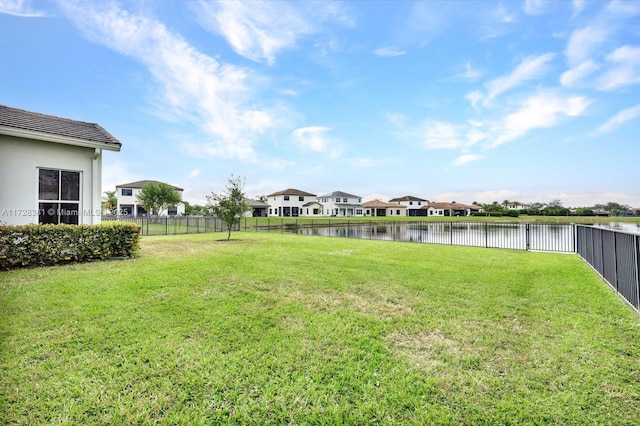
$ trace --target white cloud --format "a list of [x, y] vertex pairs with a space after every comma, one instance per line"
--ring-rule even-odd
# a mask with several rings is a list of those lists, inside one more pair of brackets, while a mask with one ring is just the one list
[[200, 175], [200, 170], [196, 168], [197, 169], [194, 169], [188, 174], [187, 179], [192, 179]]
[[480, 160], [484, 158], [484, 156], [482, 155], [477, 154], [473, 154], [467, 153], [469, 154], [463, 154], [461, 155], [453, 161], [453, 164], [457, 166], [462, 166], [472, 162]]
[[464, 144], [459, 138], [459, 132], [455, 125], [438, 121], [428, 121], [424, 127], [424, 145], [429, 149], [449, 149], [462, 147]]
[[349, 162], [352, 166], [361, 168], [372, 167], [376, 166], [378, 163], [377, 161], [371, 158], [367, 158], [357, 157], [349, 160]]
[[565, 97], [551, 91], [546, 91], [535, 94], [522, 103], [519, 110], [506, 116], [500, 123], [495, 126], [492, 133], [497, 135], [489, 145], [489, 147], [493, 148], [505, 143], [516, 139], [535, 129], [552, 127], [558, 124], [562, 118], [579, 116], [587, 109], [591, 101], [583, 97], [577, 96]]
[[585, 0], [573, 0], [573, 15], [574, 17], [578, 15], [583, 11], [585, 3]]
[[525, 2], [523, 8], [526, 14], [531, 15], [538, 15], [542, 13], [544, 8], [544, 0], [525, 0]]
[[640, 104], [620, 111], [608, 120], [593, 133], [593, 136], [599, 135], [605, 133], [612, 131], [616, 129], [625, 123], [634, 119], [640, 115]]
[[471, 104], [473, 108], [477, 108], [477, 104], [483, 97], [483, 96], [482, 92], [478, 91], [474, 91], [469, 93], [464, 97], [471, 103]]
[[201, 3], [202, 12], [199, 16], [200, 20], [205, 28], [221, 34], [238, 54], [254, 61], [261, 62], [273, 63], [278, 52], [295, 46], [298, 39], [304, 35], [312, 33], [316, 31], [313, 24], [288, 3], [284, 2], [271, 2], [214, 1]]
[[463, 78], [467, 80], [472, 82], [477, 80], [482, 77], [483, 73], [482, 72], [478, 70], [473, 68], [470, 62], [467, 62], [465, 66], [465, 71], [462, 75]]
[[497, 96], [519, 85], [524, 81], [538, 78], [547, 71], [547, 63], [555, 57], [555, 53], [547, 53], [536, 57], [532, 56], [524, 58], [518, 66], [509, 74], [493, 80], [485, 84], [487, 91], [485, 102], [486, 105]]
[[44, 12], [32, 9], [29, 3], [31, 3], [30, 1], [20, 0], [0, 0], [0, 13], [24, 17], [41, 17], [46, 16]]
[[640, 47], [622, 46], [611, 53], [607, 56], [607, 60], [611, 67], [601, 77], [598, 84], [598, 89], [604, 91], [612, 91], [623, 87], [640, 83]]
[[383, 48], [379, 48], [373, 51], [374, 54], [380, 57], [390, 57], [401, 56], [406, 54], [406, 51], [404, 51], [396, 49], [389, 47], [385, 47]]
[[164, 115], [196, 124], [207, 134], [210, 141], [202, 145], [191, 145], [191, 150], [202, 155], [218, 156], [255, 162], [254, 140], [259, 134], [274, 126], [275, 120], [273, 112], [266, 109], [259, 109], [252, 104], [252, 94], [249, 86], [250, 76], [246, 69], [222, 63], [213, 58], [203, 54], [189, 44], [180, 36], [169, 31], [162, 23], [146, 17], [133, 14], [118, 7], [117, 3], [109, 3], [97, 9], [84, 2], [65, 1], [61, 4], [69, 17], [88, 38], [142, 63], [152, 75], [158, 90], [157, 106]]
[[572, 87], [576, 85], [601, 67], [599, 65], [590, 60], [586, 60], [577, 66], [566, 71], [561, 75], [560, 81], [563, 86], [568, 87]]
[[294, 142], [305, 149], [315, 152], [324, 153], [326, 152], [330, 154], [331, 158], [336, 158], [341, 154], [341, 150], [336, 146], [336, 142], [326, 135], [332, 129], [330, 128], [322, 126], [311, 126], [309, 127], [299, 128], [294, 130], [292, 135]]
[[572, 68], [592, 59], [594, 51], [610, 37], [611, 27], [600, 23], [596, 23], [577, 30], [572, 33], [569, 39], [565, 52], [567, 58], [569, 63]]

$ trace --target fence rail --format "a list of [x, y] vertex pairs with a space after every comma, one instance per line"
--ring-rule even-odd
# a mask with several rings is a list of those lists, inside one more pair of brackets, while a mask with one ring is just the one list
[[579, 225], [576, 225], [576, 253], [597, 271], [611, 287], [617, 291], [619, 295], [638, 311], [640, 311], [640, 267], [639, 263], [640, 253], [640, 235], [602, 228]]
[[422, 221], [400, 222], [332, 220], [291, 220], [277, 219], [271, 220], [256, 219], [244, 221], [244, 230], [252, 229], [272, 232], [286, 232], [307, 235], [386, 240], [439, 244], [541, 251], [568, 252], [575, 252], [575, 241], [574, 226], [570, 224], [540, 224], [481, 222], [430, 222]]
[[135, 223], [141, 226], [143, 236], [164, 235], [191, 234], [217, 232], [225, 231], [223, 222], [219, 218], [202, 216], [160, 216], [156, 217], [110, 216], [103, 216], [102, 221], [111, 221], [115, 220]]

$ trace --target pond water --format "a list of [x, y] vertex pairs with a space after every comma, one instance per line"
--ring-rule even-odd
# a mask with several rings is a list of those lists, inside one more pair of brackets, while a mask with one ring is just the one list
[[325, 236], [427, 243], [500, 248], [543, 251], [575, 252], [575, 229], [573, 225], [567, 224], [546, 224], [455, 222], [424, 222], [404, 223], [400, 222], [382, 223], [377, 222], [365, 224], [359, 223], [336, 226], [308, 227], [293, 227], [284, 231], [305, 235]]
[[640, 235], [640, 223], [615, 222], [613, 222], [606, 224], [596, 224], [592, 226], [607, 228], [629, 233], [638, 234]]

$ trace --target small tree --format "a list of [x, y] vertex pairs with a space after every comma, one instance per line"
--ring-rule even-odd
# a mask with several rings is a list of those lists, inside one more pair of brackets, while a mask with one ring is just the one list
[[222, 220], [228, 231], [228, 236], [227, 240], [230, 240], [232, 229], [234, 225], [239, 224], [245, 213], [252, 208], [245, 202], [245, 195], [243, 191], [244, 183], [244, 179], [240, 177], [232, 177], [229, 180], [224, 192], [217, 194], [212, 192], [211, 196], [207, 196], [208, 204], [214, 214]]
[[161, 210], [175, 207], [179, 203], [181, 202], [180, 194], [172, 186], [162, 182], [155, 183], [151, 182], [143, 186], [137, 197], [138, 202], [141, 204], [146, 211], [153, 215], [158, 215]]
[[105, 191], [104, 194], [103, 198], [102, 207], [107, 210], [112, 211], [117, 207], [117, 200], [116, 191], [114, 190], [112, 191]]

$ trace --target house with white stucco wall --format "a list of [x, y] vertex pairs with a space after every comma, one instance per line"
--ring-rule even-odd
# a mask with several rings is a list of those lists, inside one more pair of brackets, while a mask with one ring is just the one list
[[120, 151], [121, 143], [98, 124], [74, 120], [0, 105], [0, 224], [13, 225], [22, 225], [34, 223], [59, 224], [99, 224], [101, 219], [102, 186], [101, 188], [103, 151]]
[[[148, 184], [158, 184], [162, 182], [154, 180], [142, 180], [138, 181], [116, 185], [117, 210], [118, 214], [126, 216], [130, 215], [135, 217], [145, 215], [148, 213], [139, 202], [138, 198], [144, 186]], [[175, 215], [184, 215], [185, 211], [185, 206], [182, 202], [168, 210], [162, 208], [158, 213], [159, 216]], [[181, 200], [184, 189], [170, 185], [179, 195]]]

